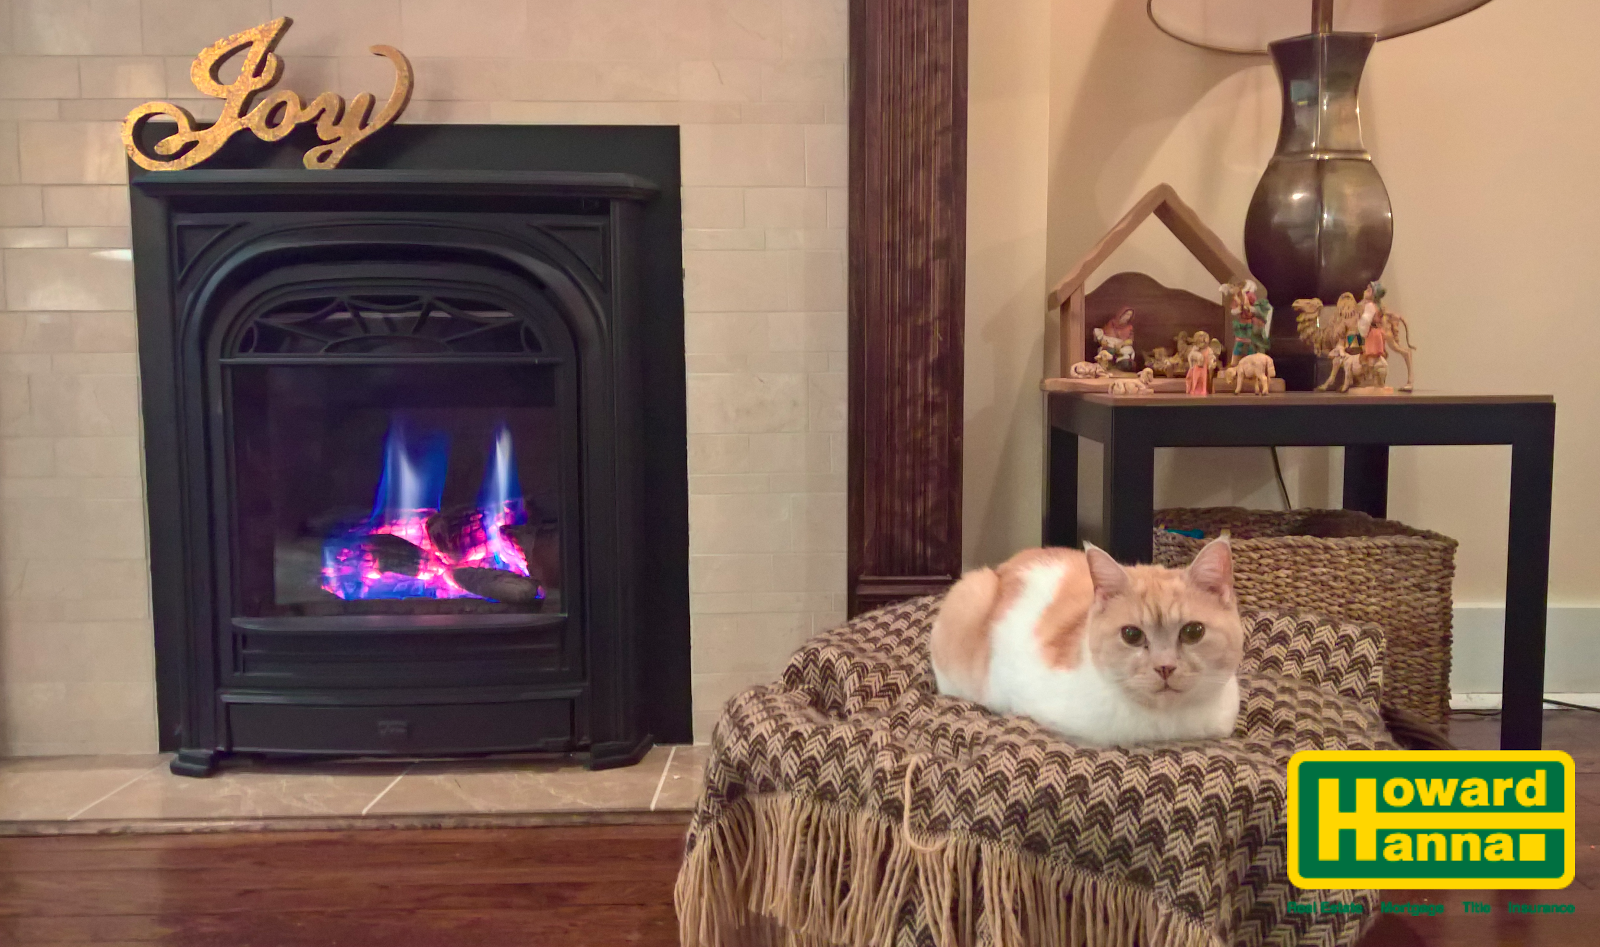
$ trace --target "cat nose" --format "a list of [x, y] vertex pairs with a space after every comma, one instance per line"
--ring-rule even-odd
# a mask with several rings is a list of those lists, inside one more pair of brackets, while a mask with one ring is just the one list
[[1175, 665], [1161, 665], [1154, 668], [1164, 681], [1168, 679], [1173, 672], [1177, 669]]

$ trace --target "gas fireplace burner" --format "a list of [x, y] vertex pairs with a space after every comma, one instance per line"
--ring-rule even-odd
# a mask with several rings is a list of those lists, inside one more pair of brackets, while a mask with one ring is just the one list
[[555, 548], [556, 520], [540, 517], [537, 505], [523, 496], [517, 474], [510, 428], [501, 422], [487, 453], [490, 460], [477, 500], [469, 505], [445, 505], [444, 492], [448, 461], [448, 436], [435, 432], [425, 435], [418, 451], [408, 439], [404, 423], [397, 421], [387, 434], [376, 498], [371, 514], [356, 522], [339, 522], [322, 545], [321, 590], [341, 600], [473, 599], [516, 604], [549, 604], [558, 612], [559, 550]]
[[[329, 172], [274, 169], [264, 144], [243, 142], [206, 170], [150, 173], [131, 168], [162, 746], [177, 751], [174, 772], [204, 776], [226, 753], [448, 755], [521, 751], [585, 752], [595, 768], [635, 762], [653, 742], [689, 740], [686, 487], [678, 150], [676, 129], [397, 126], [362, 156], [380, 167]], [[496, 171], [462, 167], [487, 155], [526, 166]]]

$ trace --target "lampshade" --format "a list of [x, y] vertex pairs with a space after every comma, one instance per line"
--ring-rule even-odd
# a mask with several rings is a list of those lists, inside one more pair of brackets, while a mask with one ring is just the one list
[[[1199, 46], [1236, 53], [1265, 53], [1272, 41], [1312, 32], [1314, 0], [1148, 0], [1148, 15], [1161, 30], [1178, 39]], [[1427, 28], [1486, 4], [1490, 0], [1334, 0], [1332, 30], [1375, 34], [1379, 41]]]

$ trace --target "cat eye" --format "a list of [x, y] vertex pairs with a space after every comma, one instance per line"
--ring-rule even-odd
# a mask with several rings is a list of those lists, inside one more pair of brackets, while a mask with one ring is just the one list
[[1121, 630], [1121, 636], [1124, 641], [1131, 646], [1138, 646], [1144, 641], [1144, 633], [1139, 627], [1131, 626], [1124, 626]]
[[1191, 622], [1183, 625], [1179, 632], [1179, 638], [1182, 643], [1189, 644], [1193, 644], [1201, 640], [1205, 633], [1205, 628], [1203, 624], [1199, 622]]

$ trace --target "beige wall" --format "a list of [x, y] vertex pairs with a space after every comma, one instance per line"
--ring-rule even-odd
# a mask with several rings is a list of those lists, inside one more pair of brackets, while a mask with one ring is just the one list
[[[136, 751], [155, 743], [125, 188], [114, 124], [138, 101], [165, 96], [214, 115], [212, 102], [192, 99], [185, 76], [194, 51], [227, 32], [288, 13], [286, 85], [304, 92], [386, 90], [385, 65], [363, 50], [388, 41], [412, 55], [419, 83], [408, 121], [676, 123], [684, 126], [695, 711], [701, 737], [724, 696], [771, 675], [799, 639], [843, 613], [844, 2], [829, 0], [0, 0], [0, 718], [0, 752]], [[1585, 41], [1600, 25], [1600, 11], [1578, 0], [1498, 1], [1458, 21], [1377, 47], [1363, 93], [1367, 138], [1393, 196], [1399, 228], [1386, 283], [1417, 331], [1426, 385], [1464, 390], [1554, 392], [1560, 405], [1551, 593], [1560, 603], [1595, 604], [1600, 578], [1579, 544], [1600, 530], [1600, 505], [1586, 478], [1600, 463], [1600, 393], [1579, 366], [1593, 337], [1597, 132], [1589, 121], [1600, 80]], [[1237, 248], [1245, 204], [1273, 144], [1278, 104], [1270, 64], [1191, 49], [1154, 31], [1139, 0], [972, 0], [967, 401], [966, 551], [969, 563], [993, 561], [1038, 539], [1042, 420], [1035, 385], [1055, 344], [1045, 289], [1148, 186], [1168, 180]], [[1503, 592], [1505, 450], [1400, 449], [1394, 453], [1394, 515], [1462, 539], [1458, 601], [1495, 602]], [[1276, 496], [1262, 452], [1174, 451], [1162, 456], [1157, 498], [1166, 503], [1273, 505]], [[1205, 294], [1212, 282], [1157, 225], [1142, 231], [1101, 273], [1134, 268]], [[1337, 453], [1299, 450], [1286, 458], [1291, 492], [1299, 503], [1329, 503], [1338, 493]], [[1488, 354], [1509, 323], [1521, 334], [1514, 361]]]
[[[1600, 66], [1587, 41], [1600, 27], [1600, 7], [1579, 0], [1497, 1], [1456, 21], [1375, 47], [1362, 92], [1365, 137], [1394, 200], [1397, 236], [1385, 282], [1420, 342], [1419, 371], [1424, 387], [1467, 392], [1550, 392], [1558, 403], [1551, 600], [1568, 604], [1600, 604], [1600, 574], [1587, 550], [1600, 530], [1600, 501], [1590, 472], [1600, 467], [1600, 393], [1592, 369], [1597, 291], [1600, 131], [1591, 119], [1600, 93]], [[1140, 0], [1051, 0], [1049, 12], [993, 0], [975, 0], [973, 7], [973, 123], [1006, 124], [1018, 148], [1039, 148], [1037, 122], [1046, 122], [1047, 178], [1011, 172], [1032, 159], [975, 137], [971, 146], [968, 377], [969, 442], [991, 446], [999, 456], [975, 449], [967, 459], [968, 560], [983, 563], [1037, 541], [1041, 425], [1033, 386], [1054, 346], [1054, 325], [1044, 301], [1047, 290], [1148, 187], [1167, 181], [1239, 252], [1244, 210], [1276, 139], [1278, 92], [1270, 61], [1193, 49], [1154, 30]], [[1458, 603], [1498, 602], [1503, 596], [1508, 448], [1399, 448], [1392, 458], [1391, 515], [1460, 538]], [[1273, 509], [1278, 501], [1265, 451], [1163, 451], [1158, 470], [1157, 502], [1179, 506], [1234, 502]], [[1215, 283], [1152, 221], [1099, 272], [1140, 269], [1172, 284], [1210, 295]], [[1337, 502], [1338, 451], [1286, 451], [1287, 480], [1296, 504]], [[1011, 260], [1045, 257], [1042, 274], [1002, 272], [980, 251], [998, 252], [1003, 233]], [[993, 433], [1008, 401], [1022, 418], [1003, 439]], [[1045, 234], [1019, 207], [1046, 207]], [[977, 90], [1010, 82], [1007, 96], [981, 96]], [[1026, 117], [1011, 114], [1012, 102], [1033, 102]]]
[[1042, 404], [1037, 391], [1043, 355], [1041, 288], [1045, 285], [1046, 203], [1050, 63], [1049, 0], [969, 0], [968, 238], [963, 517], [964, 558], [969, 565], [1001, 560], [1021, 545], [1038, 542]]
[[682, 125], [686, 285], [694, 684], [697, 733], [704, 739], [723, 699], [748, 683], [771, 678], [802, 638], [842, 617], [844, 581], [845, 3], [832, 0], [0, 0], [0, 300], [0, 753], [133, 752], [156, 745], [125, 174], [116, 125], [133, 105], [155, 97], [183, 102], [203, 118], [217, 115], [217, 100], [197, 99], [187, 77], [193, 55], [215, 39], [282, 14], [296, 19], [278, 51], [287, 59], [283, 85], [303, 93], [388, 91], [393, 72], [365, 47], [388, 42], [410, 55], [416, 70], [416, 96], [403, 120], [420, 122], [665, 123]]

